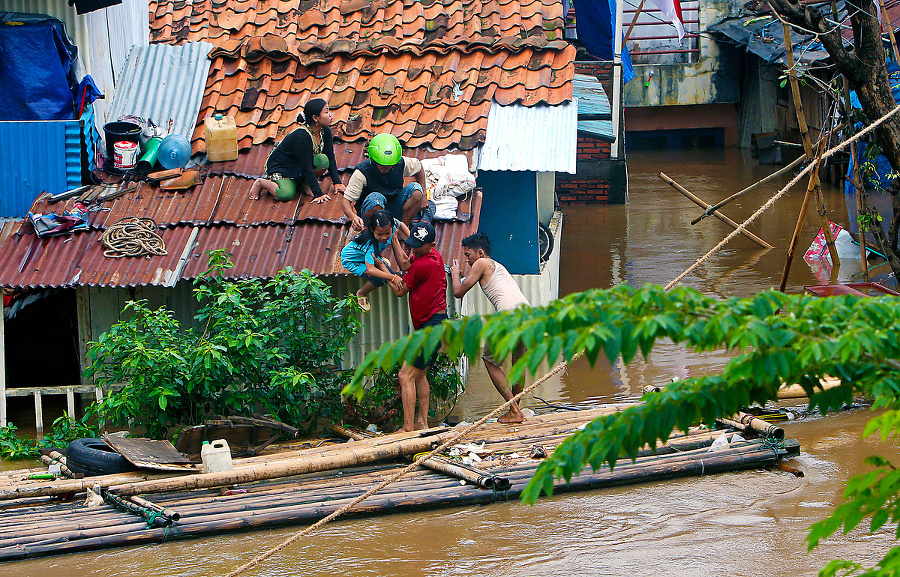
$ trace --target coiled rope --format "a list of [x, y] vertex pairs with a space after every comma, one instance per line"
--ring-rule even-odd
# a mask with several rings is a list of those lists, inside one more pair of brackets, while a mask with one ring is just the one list
[[[761, 214], [768, 209], [804, 176], [819, 165], [818, 161], [808, 165], [784, 187], [731, 233], [727, 236], [712, 249], [677, 277], [664, 287], [664, 290], [669, 290], [677, 283], [691, 272], [732, 239], [746, 229], [747, 225], [754, 221]], [[860, 138], [895, 114], [900, 110], [900, 104], [873, 123], [846, 140], [826, 151], [819, 160], [824, 160]]]
[[[378, 485], [307, 528], [291, 536], [286, 540], [229, 573], [224, 577], [235, 577], [258, 564], [301, 538], [348, 511], [353, 507], [409, 473], [419, 468], [422, 461], [431, 458], [457, 442], [491, 418], [509, 407], [542, 383], [568, 366], [567, 361], [562, 361], [552, 370], [509, 400], [504, 403], [476, 422], [470, 425], [436, 448], [429, 453], [419, 455], [414, 462]], [[580, 352], [573, 355], [572, 362], [584, 353]]]
[[164, 241], [156, 231], [158, 227], [154, 219], [142, 217], [128, 217], [119, 220], [108, 228], [99, 239], [106, 249], [103, 255], [109, 258], [136, 257], [153, 255], [162, 256], [167, 254]]

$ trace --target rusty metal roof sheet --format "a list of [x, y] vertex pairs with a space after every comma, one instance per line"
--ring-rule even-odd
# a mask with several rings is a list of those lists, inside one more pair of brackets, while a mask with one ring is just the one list
[[[139, 183], [134, 191], [102, 204], [104, 211], [90, 213], [87, 224], [94, 229], [104, 229], [121, 219], [129, 217], [152, 218], [161, 229], [184, 225], [213, 225], [257, 226], [267, 224], [279, 224], [290, 225], [307, 220], [313, 220], [342, 224], [346, 222], [338, 196], [333, 196], [331, 201], [315, 204], [306, 195], [283, 203], [267, 193], [254, 200], [248, 195], [254, 179], [224, 174], [206, 176], [202, 183], [184, 192], [167, 192], [146, 183]], [[70, 210], [80, 201], [77, 197], [61, 202], [49, 204], [49, 195], [42, 195], [32, 204], [31, 213], [40, 214]], [[473, 215], [470, 199], [462, 199], [457, 210], [457, 220], [470, 220]], [[330, 179], [323, 179], [323, 191], [330, 194], [332, 190]], [[344, 181], [349, 180], [349, 174], [344, 174]]]
[[[253, 227], [229, 225], [209, 226], [177, 226], [161, 229], [160, 233], [166, 245], [168, 255], [139, 258], [106, 258], [100, 241], [101, 229], [91, 229], [68, 236], [38, 238], [29, 224], [17, 221], [5, 222], [0, 230], [0, 286], [18, 288], [85, 286], [115, 287], [149, 285], [173, 286], [178, 280], [195, 278], [205, 272], [207, 265], [205, 252], [222, 248], [231, 253], [235, 266], [227, 272], [229, 278], [269, 278], [290, 265], [296, 270], [307, 268], [317, 275], [349, 275], [340, 265], [340, 251], [353, 234], [348, 224], [307, 220], [292, 225], [278, 224], [262, 224]], [[467, 221], [436, 222], [439, 250], [446, 260], [462, 257], [460, 240], [478, 230], [482, 194], [476, 193], [469, 204], [472, 218]]]

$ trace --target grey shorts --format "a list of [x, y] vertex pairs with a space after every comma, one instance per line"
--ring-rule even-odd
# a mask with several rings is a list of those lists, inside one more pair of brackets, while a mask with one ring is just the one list
[[[494, 356], [493, 352], [488, 344], [485, 343], [482, 356], [482, 359], [486, 362], [498, 367], [501, 367], [505, 359], [501, 359], [498, 361]], [[512, 354], [512, 362], [515, 363], [524, 355], [526, 349], [521, 343]]]

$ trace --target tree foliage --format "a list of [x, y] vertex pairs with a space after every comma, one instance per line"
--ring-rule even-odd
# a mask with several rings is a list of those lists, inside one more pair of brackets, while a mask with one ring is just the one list
[[[862, 115], [868, 124], [878, 120], [897, 106], [892, 93], [889, 73], [886, 64], [885, 41], [883, 37], [880, 3], [873, 0], [855, 0], [845, 2], [849, 27], [836, 22], [833, 13], [824, 13], [814, 6], [794, 0], [769, 0], [767, 4], [792, 25], [799, 27], [803, 34], [813, 33], [824, 46], [837, 70], [847, 81], [850, 88], [856, 92], [862, 108]], [[900, 172], [900, 112], [873, 129], [877, 147], [889, 162], [895, 173]], [[882, 239], [882, 230], [872, 228], [895, 273], [900, 274], [900, 258], [897, 254], [900, 223], [900, 179], [896, 179], [889, 191], [892, 197], [893, 214], [887, 239]], [[857, 120], [850, 110], [845, 110], [847, 123], [852, 126]], [[848, 45], [841, 34], [848, 28], [852, 31], [852, 40]]]
[[193, 293], [202, 306], [195, 318], [198, 328], [183, 327], [169, 309], [151, 309], [145, 301], [130, 301], [125, 307], [131, 318], [117, 323], [90, 345], [88, 356], [92, 363], [85, 374], [105, 386], [126, 382], [124, 389], [109, 395], [94, 409], [102, 420], [124, 426], [143, 425], [151, 437], [164, 437], [171, 427], [198, 423], [211, 416], [268, 413], [291, 425], [306, 429], [320, 417], [334, 417], [340, 413], [340, 391], [349, 380], [350, 372], [338, 368], [349, 340], [358, 332], [359, 322], [351, 313], [358, 309], [353, 298], [334, 299], [328, 286], [305, 270], [295, 273], [289, 268], [270, 280], [252, 279], [232, 281], [224, 278], [224, 272], [233, 265], [224, 252], [211, 252], [209, 272], [195, 281]]
[[[861, 299], [851, 296], [822, 298], [769, 291], [744, 299], [717, 300], [682, 286], [668, 292], [657, 286], [634, 288], [623, 285], [607, 290], [593, 290], [568, 296], [541, 308], [522, 308], [485, 317], [467, 317], [422, 330], [369, 354], [345, 392], [361, 395], [365, 375], [432, 351], [442, 343], [449, 355], [460, 353], [474, 359], [482, 340], [486, 340], [498, 356], [506, 356], [522, 342], [529, 351], [511, 368], [510, 382], [527, 371], [534, 373], [543, 361], [569, 360], [582, 351], [592, 366], [602, 353], [611, 363], [621, 356], [626, 365], [639, 353], [646, 357], [657, 343], [665, 340], [700, 352], [727, 349], [735, 353], [718, 375], [694, 377], [668, 385], [662, 392], [646, 397], [645, 402], [616, 414], [598, 418], [563, 442], [538, 469], [523, 493], [523, 501], [533, 503], [542, 492], [551, 496], [555, 479], [569, 480], [588, 465], [595, 470], [605, 464], [613, 468], [619, 458], [635, 458], [640, 447], [667, 439], [674, 429], [685, 430], [698, 422], [728, 416], [753, 403], [775, 399], [781, 383], [799, 383], [810, 395], [810, 405], [824, 412], [839, 409], [859, 393], [872, 397], [874, 408], [888, 410], [870, 422], [865, 434], [879, 433], [884, 441], [896, 440], [900, 425], [900, 299], [890, 297]], [[886, 460], [876, 460], [876, 471], [848, 482], [845, 504], [810, 532], [810, 547], [842, 526], [848, 531], [869, 515], [873, 531], [890, 518], [897, 520], [897, 472]], [[823, 391], [819, 383], [824, 376], [840, 377], [842, 385]], [[895, 563], [900, 554], [896, 548], [884, 563]]]

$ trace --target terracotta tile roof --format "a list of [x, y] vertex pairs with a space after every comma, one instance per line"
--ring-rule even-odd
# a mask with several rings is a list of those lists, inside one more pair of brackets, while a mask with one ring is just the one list
[[[348, 275], [340, 263], [340, 251], [353, 234], [348, 225], [322, 221], [304, 221], [291, 226], [283, 224], [263, 224], [253, 227], [227, 225], [207, 226], [171, 226], [160, 230], [168, 255], [139, 258], [106, 258], [99, 238], [103, 231], [95, 228], [66, 236], [38, 239], [29, 223], [8, 221], [0, 229], [0, 286], [17, 288], [56, 287], [83, 285], [113, 287], [151, 285], [171, 286], [179, 280], [196, 278], [206, 270], [206, 251], [222, 248], [231, 253], [235, 266], [226, 276], [230, 278], [271, 277], [289, 265], [297, 269], [308, 268], [316, 275]], [[473, 217], [468, 221], [436, 222], [438, 249], [446, 260], [463, 257], [460, 245], [461, 239], [478, 230], [481, 195], [475, 194], [469, 206]]]
[[362, 142], [379, 132], [392, 132], [407, 148], [458, 149], [469, 150], [484, 141], [491, 100], [504, 104], [559, 104], [572, 99], [574, 48], [563, 40], [562, 3], [548, 0], [451, 0], [423, 2], [416, 0], [312, 0], [304, 2], [271, 1], [255, 2], [198, 0], [193, 2], [162, 0], [151, 3], [151, 39], [156, 42], [175, 43], [204, 40], [217, 46], [209, 55], [213, 60], [193, 140], [195, 151], [204, 151], [203, 119], [217, 112], [235, 117], [241, 150], [276, 141], [300, 125], [303, 103], [316, 96], [328, 100], [334, 113], [336, 138], [345, 142]]

